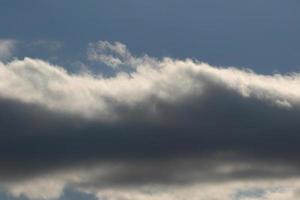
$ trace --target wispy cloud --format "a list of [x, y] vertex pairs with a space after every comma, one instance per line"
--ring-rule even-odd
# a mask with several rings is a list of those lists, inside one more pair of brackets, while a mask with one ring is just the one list
[[42, 50], [50, 53], [55, 52], [62, 48], [63, 46], [63, 44], [61, 42], [53, 40], [37, 40], [33, 41], [26, 45], [30, 48]]
[[7, 59], [11, 57], [15, 48], [16, 42], [15, 40], [7, 39], [0, 39], [0, 61], [2, 61]]

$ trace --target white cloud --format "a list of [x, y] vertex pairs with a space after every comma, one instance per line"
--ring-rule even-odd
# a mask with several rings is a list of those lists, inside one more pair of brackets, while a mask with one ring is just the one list
[[[297, 190], [300, 185], [298, 180], [289, 179], [291, 180], [274, 180], [274, 182], [269, 180], [265, 181], [254, 181], [236, 182], [216, 183], [200, 184], [196, 184], [186, 187], [162, 187], [158, 186], [142, 187], [139, 188], [122, 190], [123, 189], [115, 189], [99, 190], [96, 194], [99, 200], [103, 199], [114, 200], [128, 200], [132, 199], [141, 200], [182, 200], [186, 199], [193, 200], [205, 200], [209, 199], [216, 200], [283, 200], [295, 200], [299, 198], [297, 194]], [[241, 193], [237, 195], [238, 192], [246, 189], [250, 189], [254, 188], [262, 191], [262, 194], [258, 195], [248, 195], [246, 192], [244, 195]]]
[[8, 187], [8, 189], [10, 193], [13, 197], [20, 197], [25, 196], [30, 199], [56, 199], [60, 197], [63, 192], [64, 188], [64, 182], [58, 180], [46, 179], [40, 179], [36, 180], [32, 180], [14, 185], [12, 187]]
[[95, 61], [100, 61], [106, 63], [106, 64], [115, 68], [120, 65], [124, 63], [124, 61], [127, 61], [133, 59], [133, 58], [130, 52], [129, 52], [124, 44], [117, 42], [114, 44], [112, 44], [106, 41], [102, 41], [95, 43], [91, 43], [89, 44], [88, 53], [88, 59]]
[[101, 41], [94, 43], [90, 43], [88, 48], [87, 55], [89, 60], [98, 62], [102, 62], [108, 66], [114, 68], [112, 69], [118, 70], [125, 71], [126, 67], [132, 69], [138, 67], [136, 66], [152, 64], [152, 66], [156, 65], [158, 61], [156, 59], [152, 58], [151, 58], [146, 55], [140, 57], [136, 57], [131, 54], [131, 53], [125, 45], [119, 42], [116, 42], [113, 44], [106, 41]]
[[0, 39], [0, 61], [3, 60], [5, 60], [11, 57], [13, 52], [15, 48], [16, 42], [15, 40], [7, 39]]
[[[70, 74], [61, 67], [52, 65], [44, 61], [28, 58], [21, 60], [16, 60], [7, 64], [0, 63], [0, 96], [3, 98], [9, 98], [24, 102], [42, 105], [52, 110], [78, 114], [84, 116], [105, 119], [116, 119], [118, 115], [115, 110], [116, 106], [121, 106], [133, 109], [137, 106], [147, 103], [148, 105], [145, 111], [150, 113], [156, 107], [149, 102], [149, 98], [153, 98], [166, 103], [172, 103], [180, 101], [186, 98], [191, 98], [199, 96], [204, 96], [209, 92], [212, 87], [220, 88], [224, 91], [231, 91], [245, 98], [255, 98], [278, 106], [290, 108], [299, 105], [300, 99], [300, 74], [282, 75], [278, 74], [272, 75], [261, 75], [248, 71], [240, 70], [236, 68], [224, 68], [211, 66], [205, 63], [189, 60], [176, 60], [169, 58], [165, 58], [161, 60], [152, 59], [148, 57], [137, 58], [131, 57], [124, 56], [124, 60], [131, 64], [134, 70], [131, 72], [118, 72], [115, 77], [104, 78], [99, 75], [86, 74]], [[124, 45], [117, 43], [115, 46], [108, 43], [100, 43], [106, 46], [108, 45], [111, 50], [119, 54], [130, 55], [127, 51]], [[115, 65], [115, 62], [109, 64]]]

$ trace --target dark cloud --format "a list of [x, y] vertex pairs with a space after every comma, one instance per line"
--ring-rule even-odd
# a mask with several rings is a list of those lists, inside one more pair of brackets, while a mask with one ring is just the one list
[[[300, 112], [297, 108], [293, 109], [280, 108], [251, 98], [246, 99], [228, 91], [223, 91], [219, 88], [212, 88], [205, 97], [189, 99], [180, 104], [172, 105], [163, 103], [152, 99], [159, 112], [158, 118], [146, 116], [142, 109], [128, 110], [119, 113], [126, 116], [123, 122], [102, 123], [96, 120], [89, 120], [67, 114], [60, 114], [46, 110], [38, 106], [2, 100], [0, 117], [1, 123], [0, 158], [1, 162], [0, 175], [2, 180], [11, 180], [29, 177], [58, 170], [87, 166], [91, 164], [112, 163], [119, 163], [120, 167], [110, 172], [102, 179], [106, 184], [121, 185], [156, 183], [173, 184], [184, 182], [196, 181], [198, 171], [207, 173], [205, 179], [222, 179], [218, 173], [214, 172], [215, 168], [227, 162], [235, 164], [244, 163], [254, 164], [261, 162], [267, 164], [268, 168], [239, 170], [222, 176], [233, 179], [263, 177], [277, 177], [298, 175], [298, 154], [300, 141], [298, 119]], [[272, 165], [281, 165], [291, 167], [286, 169], [272, 171]]]

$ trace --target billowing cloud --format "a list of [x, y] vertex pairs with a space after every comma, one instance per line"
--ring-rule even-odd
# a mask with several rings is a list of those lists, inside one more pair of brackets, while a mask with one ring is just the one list
[[[216, 68], [204, 63], [190, 60], [181, 61], [168, 58], [161, 60], [152, 59], [146, 56], [135, 60], [122, 44], [118, 43], [114, 46], [108, 43], [100, 43], [101, 50], [106, 47], [122, 56], [125, 61], [121, 61], [118, 57], [111, 57], [119, 62], [107, 61], [110, 56], [104, 55], [99, 55], [98, 59], [108, 64], [114, 65], [126, 63], [131, 65], [135, 70], [129, 73], [121, 72], [114, 77], [108, 78], [102, 78], [101, 75], [85, 74], [70, 74], [62, 67], [54, 66], [43, 61], [27, 58], [23, 60], [16, 60], [7, 64], [1, 64], [1, 88], [0, 93], [3, 97], [17, 100], [23, 102], [43, 105], [43, 106], [52, 110], [74, 113], [82, 115], [94, 115], [99, 117], [114, 118], [120, 114], [116, 112], [117, 107], [132, 108], [133, 110], [140, 105], [147, 104], [145, 108], [148, 114], [155, 109], [155, 103], [159, 102], [168, 104], [178, 102], [184, 99], [192, 99], [200, 96], [207, 97], [212, 89], [236, 93], [236, 95], [246, 99], [252, 98], [282, 107], [298, 107], [300, 101], [299, 74], [285, 75], [258, 75], [250, 71], [245, 71], [234, 68]], [[149, 99], [154, 99], [150, 103]]]
[[83, 192], [95, 194], [100, 199], [152, 199], [183, 199], [187, 196], [191, 199], [283, 199], [297, 199], [299, 180], [299, 137], [300, 127], [298, 121], [300, 114], [300, 75], [296, 73], [285, 75], [261, 75], [251, 71], [230, 67], [217, 67], [191, 59], [179, 60], [170, 58], [156, 59], [146, 55], [137, 57], [131, 54], [124, 44], [101, 42], [89, 45], [88, 55], [91, 60], [104, 63], [116, 69], [116, 74], [110, 78], [88, 72], [73, 74], [60, 67], [41, 60], [28, 58], [0, 63], [0, 105], [1, 109], [0, 164], [0, 185], [8, 192], [17, 197], [22, 195], [32, 199], [46, 198], [44, 199], [58, 198], [67, 186]]
[[5, 60], [11, 57], [13, 52], [15, 48], [16, 42], [15, 40], [7, 39], [0, 39], [0, 61], [3, 60]]

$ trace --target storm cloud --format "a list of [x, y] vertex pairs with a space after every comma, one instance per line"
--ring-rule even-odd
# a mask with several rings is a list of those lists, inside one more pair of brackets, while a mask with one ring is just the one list
[[[78, 74], [70, 73], [63, 67], [53, 65], [45, 61], [29, 58], [0, 63], [0, 122], [0, 176], [2, 189], [15, 196], [25, 196], [32, 199], [45, 199], [58, 198], [67, 187], [94, 194], [101, 199], [180, 199], [189, 191], [198, 192], [200, 186], [204, 192], [195, 196], [206, 200], [207, 191], [211, 196], [212, 183], [221, 190], [224, 186], [224, 193], [220, 193], [214, 199], [238, 199], [238, 188], [247, 185], [255, 190], [257, 183], [269, 192], [261, 194], [262, 197], [272, 199], [279, 193], [289, 193], [291, 199], [297, 197], [298, 180], [299, 172], [300, 128], [298, 120], [300, 116], [300, 73], [286, 74], [261, 75], [247, 69], [214, 66], [191, 59], [181, 60], [170, 58], [154, 58], [147, 55], [138, 56], [132, 55], [124, 44], [100, 41], [89, 45], [88, 56], [91, 61], [104, 63], [115, 70], [115, 75], [108, 77], [88, 71]], [[285, 185], [293, 185], [288, 191], [273, 184], [272, 179]], [[249, 195], [248, 199], [260, 198]], [[241, 191], [244, 195], [249, 193]]]

